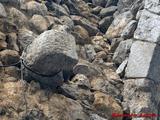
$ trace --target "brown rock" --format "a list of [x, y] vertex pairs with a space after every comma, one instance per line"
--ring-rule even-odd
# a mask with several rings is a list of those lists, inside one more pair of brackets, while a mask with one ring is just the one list
[[112, 115], [113, 113], [122, 114], [123, 114], [123, 111], [121, 106], [117, 103], [115, 99], [110, 96], [100, 92], [96, 92], [94, 95], [95, 100], [94, 101], [93, 105], [94, 105], [96, 111], [102, 116], [104, 116], [104, 117], [109, 119], [110, 120], [122, 120], [122, 117], [113, 118]]
[[1, 51], [0, 54], [0, 58], [3, 64], [5, 65], [9, 65], [17, 63], [19, 61], [19, 57], [20, 57], [17, 51], [11, 50], [6, 49], [6, 50]]
[[7, 48], [7, 44], [5, 40], [6, 40], [6, 38], [5, 34], [4, 34], [0, 32], [0, 50]]

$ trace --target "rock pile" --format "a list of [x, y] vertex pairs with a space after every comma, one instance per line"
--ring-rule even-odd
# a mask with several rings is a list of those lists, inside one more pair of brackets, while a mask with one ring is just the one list
[[159, 91], [160, 69], [159, 64], [160, 52], [159, 42], [160, 30], [159, 26], [160, 22], [160, 13], [159, 0], [0, 0], [0, 120], [81, 120], [140, 120], [157, 120], [157, 118], [113, 117], [113, 113], [121, 114], [126, 113], [131, 114], [152, 113], [159, 114]]

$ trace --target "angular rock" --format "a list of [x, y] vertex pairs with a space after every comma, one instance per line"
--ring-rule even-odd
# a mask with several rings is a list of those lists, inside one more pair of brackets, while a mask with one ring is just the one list
[[22, 27], [26, 25], [28, 20], [26, 16], [20, 11], [13, 7], [10, 9], [9, 10], [9, 16], [10, 18], [17, 26]]
[[101, 10], [99, 14], [101, 18], [107, 17], [108, 16], [112, 16], [115, 11], [117, 10], [117, 6], [109, 6], [111, 7], [104, 8]]
[[34, 16], [30, 19], [29, 23], [30, 21], [30, 26], [33, 30], [34, 31], [39, 32], [37, 33], [41, 33], [48, 29], [48, 25], [49, 26], [47, 21], [43, 16], [39, 15], [32, 15]]
[[46, 8], [45, 4], [42, 4], [35, 1], [30, 1], [26, 3], [25, 4], [23, 8], [21, 8], [25, 11], [26, 11], [27, 14], [31, 16], [35, 14], [42, 15], [43, 15], [43, 16], [47, 14], [47, 6]]
[[87, 61], [83, 60], [79, 60], [79, 63], [75, 66], [73, 70], [74, 74], [83, 74], [89, 78], [95, 76], [99, 76], [97, 75], [101, 74], [101, 69], [95, 65], [92, 64]]
[[1, 18], [6, 17], [7, 17], [7, 14], [3, 5], [3, 4], [0, 3], [0, 18], [3, 17]]
[[160, 2], [159, 0], [145, 0], [145, 4], [144, 8], [147, 9], [147, 10], [159, 15], [160, 15], [160, 4], [159, 6]]
[[[157, 114], [157, 108], [156, 108], [158, 101], [156, 97], [156, 92], [157, 85], [155, 85], [153, 81], [148, 79], [143, 79], [144, 78], [140, 79], [128, 79], [124, 81], [124, 88], [123, 92], [124, 100], [123, 104], [124, 110], [125, 112], [128, 109], [130, 109], [130, 114], [134, 114], [149, 113], [153, 113]], [[143, 119], [146, 120], [148, 119]]]
[[124, 76], [125, 70], [126, 67], [128, 62], [128, 58], [126, 58], [117, 69], [116, 72], [118, 74], [121, 76]]
[[91, 13], [96, 14], [94, 15], [98, 15], [102, 9], [102, 7], [98, 6], [96, 6], [96, 7], [92, 9]]
[[99, 32], [99, 31], [96, 25], [92, 23], [85, 18], [83, 18], [79, 16], [71, 16], [72, 20], [74, 21], [75, 25], [79, 25], [85, 28], [88, 32], [90, 36], [92, 36]]
[[35, 34], [31, 31], [25, 28], [21, 29], [19, 29], [18, 34], [18, 41], [21, 51], [25, 49], [26, 49], [27, 46], [36, 38], [36, 34]]
[[16, 33], [11, 33], [7, 35], [8, 48], [14, 50], [19, 51], [19, 47], [17, 43], [17, 37]]
[[6, 65], [11, 65], [19, 62], [19, 57], [20, 59], [19, 53], [17, 51], [11, 50], [6, 49], [6, 50], [1, 51], [0, 54], [0, 58], [3, 64]]
[[34, 40], [27, 48], [23, 53], [22, 58], [23, 56], [24, 62], [31, 70], [36, 71], [42, 74], [47, 75], [51, 75], [63, 70], [70, 71], [78, 61], [76, 50], [75, 40], [73, 36], [66, 32], [62, 32], [57, 30], [50, 30], [43, 33]]
[[67, 25], [70, 29], [73, 29], [74, 25], [74, 24], [71, 18], [67, 16], [61, 16], [60, 18], [60, 22], [61, 21], [63, 25]]
[[108, 29], [106, 33], [107, 37], [110, 38], [120, 37], [121, 34], [123, 30], [126, 26], [133, 18], [134, 17], [130, 11], [126, 11], [128, 12], [125, 12], [121, 14], [118, 15], [114, 20], [111, 25]]
[[99, 20], [99, 28], [101, 32], [106, 33], [106, 32], [111, 24], [113, 20], [113, 17], [107, 17], [103, 18], [100, 22]]
[[127, 78], [148, 78], [150, 79], [158, 82], [160, 79], [160, 73], [159, 75], [160, 68], [159, 66], [160, 62], [157, 60], [160, 59], [160, 46], [155, 44], [156, 43], [151, 43], [139, 41], [137, 41], [133, 43], [131, 48], [131, 52], [129, 56], [128, 64], [126, 70], [126, 74], [125, 74]]
[[7, 48], [6, 35], [4, 33], [0, 32], [0, 50]]
[[118, 0], [107, 0], [107, 3], [105, 7], [112, 6], [110, 5], [117, 6]]
[[102, 116], [109, 119], [110, 120], [122, 120], [122, 119], [121, 117], [117, 118], [113, 118], [112, 115], [112, 113], [122, 114], [123, 112], [122, 107], [117, 103], [115, 99], [110, 96], [100, 92], [96, 92], [94, 95], [94, 99], [95, 99], [93, 104], [95, 108], [96, 111]]
[[108, 119], [103, 118], [96, 114], [91, 114], [90, 119], [91, 120], [106, 120]]
[[63, 16], [64, 15], [68, 16], [69, 14], [66, 10], [66, 9], [59, 5], [53, 2], [49, 4], [46, 4], [49, 6], [47, 6], [49, 10], [53, 12], [57, 17], [59, 16]]
[[89, 39], [89, 35], [88, 31], [81, 26], [78, 25], [74, 27], [74, 31], [71, 33], [75, 36], [76, 40], [77, 45], [78, 44], [82, 44], [82, 45], [86, 44], [90, 42]]
[[129, 56], [131, 45], [132, 47], [133, 40], [132, 39], [128, 39], [130, 40], [126, 40], [121, 42], [120, 43], [115, 52], [114, 53], [113, 58], [113, 62], [117, 64], [118, 65], [119, 65]]
[[134, 32], [136, 29], [137, 25], [137, 21], [133, 20], [131, 21], [130, 21], [124, 29], [121, 34], [121, 37], [125, 38], [123, 39], [128, 39], [133, 37], [134, 33]]
[[85, 49], [88, 61], [92, 62], [95, 58], [96, 54], [96, 53], [93, 46], [90, 44], [86, 45], [85, 44]]
[[105, 7], [106, 3], [107, 3], [107, 0], [92, 0], [93, 5]]
[[143, 10], [142, 14], [141, 15], [140, 20], [139, 20], [137, 28], [134, 34], [134, 38], [141, 40], [152, 42], [154, 42], [159, 43], [160, 41], [160, 16], [147, 11], [148, 10]]

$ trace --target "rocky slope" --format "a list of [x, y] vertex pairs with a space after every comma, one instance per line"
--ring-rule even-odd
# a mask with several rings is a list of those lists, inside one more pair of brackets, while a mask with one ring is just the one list
[[0, 0], [0, 120], [132, 120], [155, 120], [159, 119], [155, 117], [149, 118], [113, 117], [112, 113], [122, 114], [159, 113], [159, 94], [160, 66], [159, 68], [160, 49], [159, 45], [160, 31], [159, 27], [160, 21], [159, 10], [160, 12], [159, 0]]

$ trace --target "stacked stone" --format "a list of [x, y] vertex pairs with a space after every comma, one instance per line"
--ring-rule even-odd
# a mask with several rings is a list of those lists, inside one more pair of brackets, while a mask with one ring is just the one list
[[[130, 53], [127, 67], [125, 73], [126, 80], [124, 82], [124, 93], [123, 93], [125, 97], [124, 100], [124, 106], [128, 106], [129, 110], [130, 108], [130, 113], [140, 114], [141, 113], [153, 113], [158, 114], [158, 105], [159, 100], [158, 95], [159, 91], [158, 88], [160, 81], [160, 28], [160, 1], [158, 0], [145, 0], [145, 7], [141, 14], [141, 16], [136, 30], [134, 34], [134, 38], [137, 40], [132, 44]], [[156, 118], [141, 118], [141, 120], [146, 120], [150, 119], [155, 120], [158, 118], [154, 117]], [[132, 118], [136, 120], [138, 119], [136, 118]]]

